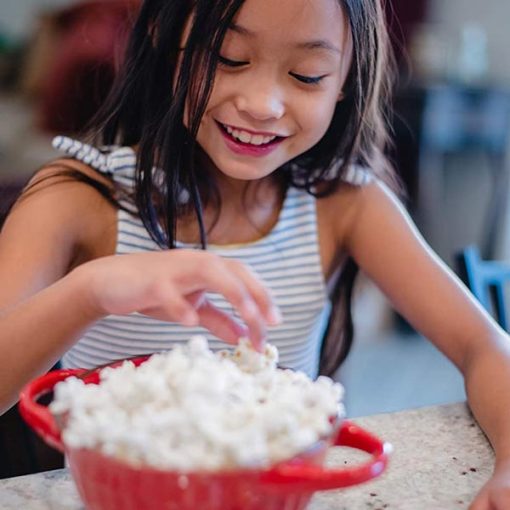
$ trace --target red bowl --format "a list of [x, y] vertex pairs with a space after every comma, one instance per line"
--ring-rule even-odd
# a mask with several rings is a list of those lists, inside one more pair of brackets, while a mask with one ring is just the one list
[[[380, 475], [387, 465], [390, 446], [353, 423], [345, 421], [335, 427], [332, 434], [301, 454], [265, 469], [241, 469], [217, 472], [200, 471], [185, 473], [161, 470], [148, 467], [135, 467], [95, 450], [67, 448], [62, 442], [60, 429], [48, 409], [36, 401], [43, 395], [51, 391], [56, 384], [70, 376], [83, 377], [86, 383], [98, 384], [100, 368], [89, 373], [82, 369], [53, 371], [27, 384], [21, 393], [19, 408], [21, 414], [30, 426], [50, 445], [66, 454], [74, 480], [87, 510], [303, 510], [315, 491], [342, 488], [362, 483]], [[329, 469], [322, 466], [329, 446], [345, 446], [365, 451], [371, 455], [371, 459], [358, 465], [337, 469]], [[148, 357], [134, 359], [135, 364], [143, 363]]]

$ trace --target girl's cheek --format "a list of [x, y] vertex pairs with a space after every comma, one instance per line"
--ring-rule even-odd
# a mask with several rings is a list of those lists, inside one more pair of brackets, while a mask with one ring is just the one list
[[329, 127], [331, 123], [337, 103], [335, 94], [334, 98], [330, 92], [330, 94], [317, 96], [316, 98], [301, 99], [298, 109], [300, 118], [304, 126], [308, 126], [309, 130], [317, 137], [322, 138]]
[[213, 104], [221, 102], [234, 100], [239, 92], [240, 91], [244, 90], [242, 76], [239, 74], [230, 74], [219, 69], [217, 69], [211, 92], [209, 104]]

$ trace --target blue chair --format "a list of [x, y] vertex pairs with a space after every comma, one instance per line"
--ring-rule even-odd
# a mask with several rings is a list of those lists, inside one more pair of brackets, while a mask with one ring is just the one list
[[461, 278], [484, 308], [494, 316], [502, 328], [509, 332], [507, 312], [505, 305], [505, 284], [510, 283], [510, 263], [506, 263], [502, 261], [488, 260], [482, 260], [477, 246], [468, 246], [456, 256], [458, 271]]

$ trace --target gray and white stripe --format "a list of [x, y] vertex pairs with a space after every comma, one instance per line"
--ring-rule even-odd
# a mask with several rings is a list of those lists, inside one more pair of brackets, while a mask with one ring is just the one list
[[[269, 329], [269, 341], [279, 348], [281, 364], [302, 371], [313, 377], [317, 376], [321, 335], [327, 313], [328, 303], [318, 244], [315, 199], [304, 191], [290, 187], [275, 227], [267, 235], [255, 242], [232, 246], [209, 245], [208, 250], [226, 258], [237, 259], [251, 266], [271, 290], [284, 318], [282, 325]], [[184, 327], [178, 324], [160, 321], [138, 314], [124, 316], [108, 316], [94, 324], [64, 356], [62, 362], [65, 367], [92, 367], [129, 356], [166, 350], [175, 345], [187, 342], [191, 335], [202, 334], [207, 337], [212, 348], [216, 350], [228, 347], [204, 329]], [[118, 183], [129, 188], [133, 188], [136, 156], [130, 147], [110, 148], [107, 153], [66, 137], [59, 137], [54, 140], [55, 147], [101, 171], [109, 174]], [[124, 254], [160, 250], [137, 216], [119, 209], [116, 254]], [[220, 295], [210, 294], [211, 301], [222, 310], [232, 311], [231, 306]], [[365, 177], [354, 171], [352, 183], [365, 182]], [[179, 247], [193, 248], [180, 242]]]

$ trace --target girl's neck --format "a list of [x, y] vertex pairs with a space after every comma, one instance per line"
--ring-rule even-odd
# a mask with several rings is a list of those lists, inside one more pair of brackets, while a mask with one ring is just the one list
[[261, 179], [254, 181], [250, 181], [238, 179], [228, 176], [220, 170], [216, 166], [204, 151], [199, 150], [197, 160], [197, 164], [210, 175], [212, 176], [218, 191], [220, 197], [222, 210], [240, 213], [248, 213], [252, 210], [257, 210], [264, 208], [270, 207], [276, 202], [278, 209], [281, 204], [283, 192], [281, 182], [277, 179], [275, 174], [269, 175]]
[[[275, 173], [257, 181], [248, 181], [231, 178], [220, 171], [204, 153], [200, 151], [196, 162], [213, 177], [222, 203], [219, 211], [214, 201], [204, 208], [203, 214], [209, 244], [222, 245], [236, 244], [253, 242], [268, 234], [277, 223], [283, 203], [286, 191], [282, 182]], [[198, 223], [194, 212], [177, 219], [177, 241], [188, 244], [199, 244], [200, 239]], [[138, 147], [133, 147], [136, 153]]]
[[[215, 180], [221, 201], [219, 210], [214, 202], [204, 208], [204, 221], [208, 235], [208, 243], [218, 245], [240, 244], [253, 242], [267, 235], [277, 223], [283, 203], [285, 193], [273, 175], [257, 181], [244, 181], [231, 178], [218, 171]], [[198, 226], [194, 214], [192, 219], [189, 215], [178, 222], [178, 236], [179, 241], [192, 244], [199, 240]]]

